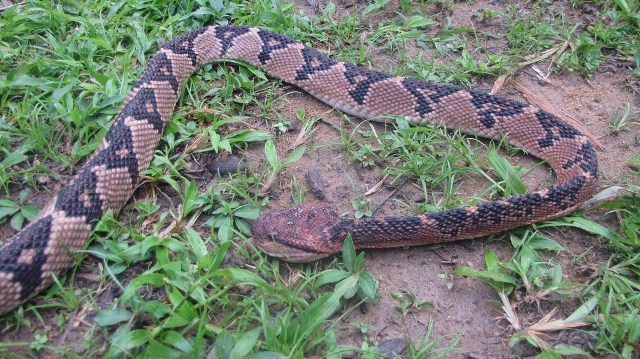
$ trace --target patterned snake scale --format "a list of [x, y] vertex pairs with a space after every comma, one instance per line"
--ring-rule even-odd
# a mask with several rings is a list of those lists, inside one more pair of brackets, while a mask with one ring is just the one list
[[588, 199], [595, 190], [597, 179], [597, 160], [594, 147], [587, 137], [557, 116], [526, 104], [478, 91], [385, 74], [335, 60], [290, 38], [263, 29], [237, 26], [214, 26], [188, 32], [167, 43], [152, 59], [126, 99], [100, 146], [73, 180], [56, 194], [33, 222], [7, 241], [0, 249], [0, 313], [8, 312], [52, 284], [52, 275], [60, 276], [75, 263], [73, 253], [84, 247], [94, 224], [106, 210], [120, 210], [131, 196], [141, 173], [146, 169], [179, 96], [183, 80], [205, 64], [226, 59], [239, 60], [261, 68], [271, 76], [297, 86], [331, 106], [350, 114], [369, 119], [384, 115], [400, 115], [414, 122], [434, 122], [494, 140], [506, 135], [510, 142], [547, 161], [556, 173], [557, 183], [549, 188], [523, 195], [422, 216], [369, 218], [360, 220], [342, 219], [331, 209], [316, 204], [265, 213], [253, 225], [253, 239], [267, 254], [297, 261], [309, 261], [339, 252], [346, 234], [350, 232], [357, 247], [387, 247], [451, 241], [479, 237], [566, 214]]

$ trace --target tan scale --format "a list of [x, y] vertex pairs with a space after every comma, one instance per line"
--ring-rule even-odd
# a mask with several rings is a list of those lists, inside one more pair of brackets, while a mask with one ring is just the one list
[[397, 77], [394, 77], [377, 82], [371, 85], [370, 92], [366, 104], [376, 115], [384, 115], [402, 113], [407, 114], [411, 116], [411, 112], [414, 112], [417, 103], [413, 97], [404, 97], [390, 103], [387, 99], [391, 97], [396, 93], [401, 91], [405, 91], [402, 85], [401, 79]]
[[[174, 72], [165, 74], [169, 76], [174, 76], [179, 84], [182, 84], [187, 75], [192, 73], [195, 69], [190, 59], [186, 55], [173, 53], [171, 50], [164, 49], [162, 50], [171, 63]], [[173, 111], [168, 111], [167, 117], [171, 115]], [[170, 90], [171, 96], [175, 96], [172, 90]]]
[[235, 38], [231, 47], [227, 51], [225, 58], [232, 59], [240, 59], [252, 65], [260, 67], [260, 62], [258, 58], [258, 55], [262, 49], [262, 43], [258, 33], [258, 29], [252, 27], [249, 32], [240, 35]]
[[[157, 106], [157, 113], [160, 114], [162, 121], [165, 122], [173, 112], [173, 108], [177, 100], [178, 96], [174, 94], [169, 82], [165, 81], [153, 81], [145, 85], [145, 87], [153, 89], [156, 100]], [[169, 103], [174, 103], [174, 105], [170, 107]]]
[[102, 203], [103, 212], [109, 209], [116, 210], [120, 209], [127, 201], [131, 195], [134, 184], [128, 169], [127, 167], [119, 168], [108, 168], [104, 165], [92, 169], [97, 179], [96, 193], [98, 193]]
[[33, 249], [25, 249], [21, 251], [21, 252], [17, 262], [21, 264], [32, 264], [33, 262], [34, 256], [36, 255], [36, 251]]
[[91, 208], [93, 205], [90, 195], [89, 191], [87, 190], [80, 195], [80, 200], [82, 201], [85, 208]]
[[22, 287], [20, 283], [14, 281], [14, 273], [0, 272], [0, 287], [2, 290], [0, 293], [0, 303], [4, 303], [11, 302], [19, 300], [21, 295]]
[[125, 123], [130, 129], [133, 139], [133, 149], [138, 161], [138, 166], [141, 168], [146, 168], [151, 159], [155, 148], [155, 144], [159, 139], [161, 134], [150, 124], [145, 121], [137, 120], [132, 117], [128, 117], [124, 120]]
[[302, 54], [301, 50], [305, 47], [301, 44], [295, 44], [286, 48], [273, 51], [273, 54], [278, 54], [278, 56], [272, 56], [272, 58], [266, 62], [266, 66], [270, 68], [277, 69], [278, 77], [287, 82], [291, 82], [294, 81], [297, 75], [297, 70], [304, 65], [304, 61], [302, 61]]
[[194, 40], [194, 47], [198, 53], [198, 60], [197, 65], [200, 66], [208, 64], [220, 58], [221, 45], [222, 46], [221, 42], [215, 35], [215, 30], [212, 26], [211, 28], [209, 28]]

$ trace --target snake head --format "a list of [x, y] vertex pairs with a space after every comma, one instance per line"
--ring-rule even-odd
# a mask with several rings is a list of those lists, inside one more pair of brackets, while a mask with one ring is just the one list
[[310, 204], [301, 206], [293, 207], [278, 211], [270, 211], [261, 215], [254, 223], [252, 229], [252, 239], [257, 246], [269, 255], [293, 262], [310, 262], [340, 252], [342, 245], [341, 241], [335, 241], [329, 230], [341, 221], [336, 212], [327, 206]]

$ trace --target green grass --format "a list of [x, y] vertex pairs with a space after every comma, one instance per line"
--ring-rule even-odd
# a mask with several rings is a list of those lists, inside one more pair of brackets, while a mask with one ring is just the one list
[[[358, 345], [342, 344], [343, 319], [363, 304], [374, 305], [383, 296], [392, 296], [402, 317], [430, 309], [430, 301], [407, 289], [397, 293], [383, 293], [348, 240], [341, 256], [317, 264], [291, 265], [267, 257], [250, 243], [250, 223], [270, 204], [269, 189], [283, 177], [282, 172], [318, 149], [302, 141], [284, 152], [280, 136], [294, 128], [310, 135], [322, 129], [318, 119], [300, 108], [292, 119], [283, 115], [279, 84], [267, 78], [261, 70], [237, 62], [206, 67], [189, 79], [133, 203], [119, 214], [106, 213], [97, 225], [87, 248], [78, 256], [77, 265], [40, 296], [0, 319], [0, 335], [18, 340], [0, 342], [0, 356], [17, 357], [56, 354], [65, 357], [133, 357], [302, 358], [317, 354], [329, 358], [358, 355], [364, 358], [379, 357], [378, 342], [365, 334]], [[49, 197], [58, 183], [66, 181], [97, 147], [124, 97], [158, 46], [178, 34], [204, 25], [232, 23], [268, 27], [328, 52], [338, 59], [385, 69], [394, 74], [465, 85], [515, 72], [527, 64], [544, 60], [543, 51], [570, 43], [553, 58], [552, 71], [577, 71], [590, 77], [604, 61], [633, 58], [632, 81], [638, 81], [640, 16], [637, 0], [552, 2], [527, 3], [523, 14], [519, 5], [503, 6], [500, 11], [476, 10], [481, 23], [503, 23], [509, 30], [472, 24], [456, 27], [446, 17], [455, 15], [457, 1], [400, 2], [398, 9], [386, 0], [348, 11], [330, 2], [315, 15], [303, 15], [293, 4], [258, 0], [249, 2], [213, 1], [111, 1], [80, 2], [68, 1], [32, 1], [0, 11], [0, 223], [18, 229], [34, 216], [33, 195]], [[622, 183], [629, 195], [603, 206], [619, 224], [610, 230], [579, 215], [518, 230], [496, 238], [512, 244], [513, 254], [501, 260], [491, 251], [486, 253], [486, 269], [460, 268], [453, 273], [479, 278], [493, 287], [510, 327], [508, 343], [527, 342], [551, 357], [578, 351], [565, 345], [550, 345], [541, 337], [555, 328], [593, 328], [592, 354], [628, 358], [638, 353], [640, 293], [638, 186]], [[411, 126], [402, 120], [385, 127], [360, 124], [345, 115], [340, 143], [334, 143], [354, 165], [376, 170], [391, 183], [412, 182], [420, 192], [421, 202], [399, 201], [408, 213], [426, 213], [526, 191], [521, 179], [532, 169], [510, 165], [517, 150], [498, 152], [490, 144], [436, 127]], [[565, 249], [552, 234], [568, 225], [607, 239], [608, 260], [598, 264], [593, 279], [579, 285], [568, 280], [553, 255]], [[243, 154], [253, 151], [264, 157], [259, 172], [244, 171], [223, 179], [203, 180], [191, 171], [198, 156], [219, 153]], [[553, 296], [571, 296], [585, 303], [564, 319], [543, 320], [528, 326], [519, 321], [518, 297], [537, 303]], [[406, 358], [446, 357], [460, 352], [460, 337], [435, 336], [432, 321], [421, 336], [407, 341]], [[612, 114], [610, 132], [621, 134], [637, 130], [636, 113], [628, 107]], [[350, 208], [339, 208], [346, 216], [372, 216], [371, 203], [354, 182]], [[594, 8], [596, 22], [580, 27], [565, 12], [587, 5]], [[303, 203], [306, 194], [302, 179], [293, 177], [286, 182], [293, 203]], [[484, 182], [482, 189], [470, 199], [457, 196], [460, 188], [468, 182]], [[78, 319], [83, 321], [83, 331], [71, 340], [61, 340]], [[415, 53], [428, 52], [437, 59], [429, 63]]]

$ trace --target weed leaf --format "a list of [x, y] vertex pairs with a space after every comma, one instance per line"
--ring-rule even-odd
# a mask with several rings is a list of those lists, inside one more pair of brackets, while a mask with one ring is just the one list
[[132, 317], [132, 313], [125, 309], [119, 308], [118, 309], [108, 310], [102, 310], [95, 315], [94, 321], [96, 324], [103, 327], [113, 325], [121, 322], [128, 321]]

